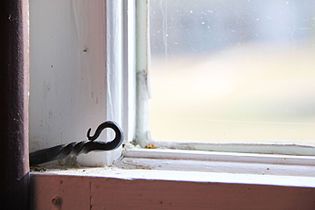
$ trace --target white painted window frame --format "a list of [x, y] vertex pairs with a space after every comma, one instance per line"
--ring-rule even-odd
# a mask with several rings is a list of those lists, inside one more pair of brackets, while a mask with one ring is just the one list
[[[215, 171], [238, 173], [269, 174], [284, 175], [301, 175], [315, 176], [314, 163], [315, 148], [310, 146], [296, 145], [245, 144], [221, 144], [199, 143], [158, 142], [151, 139], [148, 123], [148, 102], [150, 95], [148, 78], [149, 56], [149, 44], [148, 6], [149, 0], [126, 0], [124, 3], [124, 9], [123, 16], [124, 24], [123, 30], [124, 68], [122, 76], [124, 94], [122, 94], [123, 98], [123, 123], [126, 134], [126, 148], [122, 151], [123, 157], [120, 161], [116, 161], [117, 166], [125, 168], [139, 168], [143, 167], [151, 169], [166, 169], [207, 171], [211, 172]], [[154, 150], [142, 149], [129, 143], [132, 142], [142, 148], [149, 144], [153, 144], [159, 148]], [[226, 171], [219, 165], [226, 166], [226, 163], [229, 166]], [[281, 170], [274, 170], [274, 164]]]
[[152, 144], [160, 148], [165, 148], [187, 150], [197, 150], [208, 151], [229, 152], [252, 153], [294, 155], [315, 156], [315, 147], [302, 145], [290, 144], [230, 144], [226, 143], [222, 144], [218, 143], [202, 143], [180, 142], [165, 141], [161, 142], [155, 140], [151, 138], [150, 133], [148, 116], [148, 102], [150, 93], [149, 88], [149, 81], [148, 72], [150, 55], [149, 54], [149, 40], [148, 5], [148, 1], [145, 0], [141, 1], [137, 1], [137, 28], [136, 26], [137, 34], [137, 58], [136, 56], [137, 62], [137, 97], [136, 134], [135, 139], [136, 143], [143, 147], [148, 144]]
[[[120, 0], [118, 1], [106, 0], [106, 7], [107, 15], [106, 13], [107, 31], [106, 35], [107, 51], [107, 73], [106, 88], [107, 92], [106, 97], [107, 105], [106, 107], [107, 119], [114, 121], [121, 125], [126, 143], [130, 142], [135, 134], [135, 113], [136, 93], [135, 89], [136, 79], [134, 72], [135, 72], [135, 56], [134, 52], [135, 48], [135, 0]], [[121, 157], [122, 149], [120, 149], [110, 152], [106, 156], [106, 161], [107, 165], [110, 165]]]

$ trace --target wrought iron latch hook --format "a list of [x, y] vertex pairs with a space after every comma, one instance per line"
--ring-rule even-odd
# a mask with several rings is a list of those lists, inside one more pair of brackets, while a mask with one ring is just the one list
[[[117, 148], [122, 144], [123, 140], [123, 134], [121, 130], [116, 123], [110, 121], [106, 121], [99, 125], [95, 131], [94, 135], [90, 136], [91, 128], [87, 131], [87, 137], [88, 141], [73, 142], [68, 144], [64, 144], [49, 148], [40, 150], [30, 153], [30, 165], [35, 165], [43, 163], [50, 161], [62, 159], [66, 157], [71, 154], [74, 155], [78, 155], [82, 153], [87, 153], [91, 151], [104, 151], [113, 150]], [[105, 128], [111, 128], [115, 132], [115, 136], [113, 140], [109, 142], [95, 141], [99, 136]]]

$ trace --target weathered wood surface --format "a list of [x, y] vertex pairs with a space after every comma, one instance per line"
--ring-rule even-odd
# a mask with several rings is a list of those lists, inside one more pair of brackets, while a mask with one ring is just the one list
[[71, 176], [49, 175], [32, 175], [32, 197], [37, 197], [33, 202], [33, 210], [65, 209], [68, 210], [85, 210], [90, 209], [94, 210], [137, 209], [149, 210], [152, 209], [178, 209], [182, 210], [201, 209], [224, 210], [294, 210], [315, 210], [315, 188], [288, 187], [238, 184], [207, 183], [141, 180], [132, 180], [114, 179], [95, 177]]

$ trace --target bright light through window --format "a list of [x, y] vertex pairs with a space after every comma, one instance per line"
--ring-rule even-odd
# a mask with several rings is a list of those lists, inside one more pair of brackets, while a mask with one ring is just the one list
[[236, 143], [289, 143], [309, 145], [315, 145], [315, 0], [309, 0], [232, 0], [151, 0], [149, 9], [151, 58], [150, 71], [151, 90], [150, 109], [150, 127], [153, 139], [157, 140], [188, 141], [223, 143], [227, 142]]

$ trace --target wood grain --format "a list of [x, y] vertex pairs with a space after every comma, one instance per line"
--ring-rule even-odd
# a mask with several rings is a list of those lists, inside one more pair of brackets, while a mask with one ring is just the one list
[[[288, 187], [257, 185], [235, 184], [186, 182], [150, 180], [129, 180], [94, 177], [69, 176], [47, 175], [41, 175], [37, 174], [32, 176], [33, 189], [32, 191], [34, 199], [33, 204], [33, 209], [38, 210], [58, 209], [93, 210], [102, 210], [107, 209], [111, 210], [128, 209], [146, 210], [151, 209], [178, 209], [182, 210], [197, 209], [230, 210], [240, 209], [243, 210], [301, 210], [311, 210], [315, 209], [315, 188]], [[58, 196], [62, 199], [62, 204], [58, 207], [51, 201]]]

